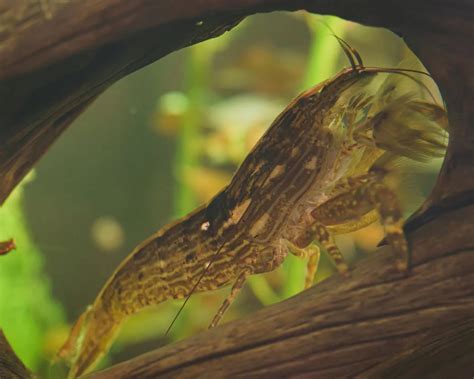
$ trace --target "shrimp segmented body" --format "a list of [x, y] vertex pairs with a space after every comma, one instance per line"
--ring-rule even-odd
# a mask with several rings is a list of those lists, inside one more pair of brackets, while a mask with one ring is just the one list
[[[333, 239], [334, 235], [359, 229], [379, 218], [385, 229], [386, 237], [397, 258], [397, 265], [402, 269], [406, 267], [407, 245], [402, 229], [403, 221], [396, 194], [387, 182], [392, 162], [402, 157], [419, 160], [443, 155], [446, 147], [446, 114], [443, 108], [422, 98], [421, 93], [398, 93], [397, 82], [393, 77], [400, 74], [412, 77], [400, 69], [365, 68], [360, 62], [301, 94], [278, 116], [241, 165], [228, 186], [206, 205], [159, 231], [138, 246], [117, 268], [94, 302], [78, 320], [60, 354], [72, 362], [70, 377], [75, 377], [89, 370], [108, 349], [124, 319], [146, 307], [171, 299], [183, 299], [193, 292], [210, 291], [232, 283], [232, 291], [210, 324], [215, 327], [249, 275], [271, 271], [279, 267], [289, 253], [308, 259], [306, 287], [311, 286], [320, 252], [311, 242], [315, 241], [331, 256], [342, 275], [348, 272], [348, 267]], [[378, 87], [373, 84], [384, 74], [387, 79]]]

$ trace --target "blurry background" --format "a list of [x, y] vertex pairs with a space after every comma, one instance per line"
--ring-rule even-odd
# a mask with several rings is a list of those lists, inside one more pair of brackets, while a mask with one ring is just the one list
[[[76, 120], [0, 210], [0, 241], [14, 236], [18, 250], [0, 258], [0, 325], [19, 356], [31, 370], [47, 375], [49, 361], [67, 336], [70, 325], [93, 299], [119, 263], [140, 242], [162, 226], [208, 200], [228, 182], [240, 162], [276, 116], [297, 93], [333, 75], [349, 63], [327, 28], [305, 13], [275, 13], [250, 17], [224, 36], [172, 54], [115, 84]], [[182, 302], [168, 302], [135, 316], [127, 323], [104, 364], [114, 363], [206, 329], [229, 289], [193, 296], [168, 336], [164, 338], [164, 333]], [[305, 264], [290, 256], [281, 269], [271, 273], [252, 277], [223, 322], [251, 313], [265, 305], [280, 301], [302, 290]], [[400, 38], [384, 30], [364, 27], [331, 17], [324, 17], [335, 32], [359, 51], [368, 66], [393, 67], [410, 54]], [[372, 225], [361, 231], [338, 238], [338, 243], [349, 262], [373, 251], [383, 234], [379, 225]], [[439, 168], [439, 160], [415, 171], [416, 180], [400, 188], [404, 199], [408, 199], [407, 214], [428, 194]], [[332, 265], [324, 254], [316, 280], [322, 280], [333, 272]]]

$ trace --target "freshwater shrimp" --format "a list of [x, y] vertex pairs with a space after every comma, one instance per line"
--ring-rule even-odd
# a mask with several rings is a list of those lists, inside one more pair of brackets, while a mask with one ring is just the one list
[[[91, 370], [100, 357], [106, 353], [124, 320], [144, 308], [171, 299], [186, 299], [191, 293], [208, 291], [232, 284], [230, 293], [212, 320], [210, 328], [217, 324], [250, 275], [271, 271], [279, 267], [289, 253], [309, 259], [305, 287], [312, 285], [320, 250], [311, 242], [316, 241], [331, 257], [340, 273], [347, 274], [348, 267], [333, 239], [333, 235], [359, 229], [379, 218], [385, 229], [386, 238], [397, 258], [397, 267], [406, 269], [408, 249], [402, 228], [403, 221], [396, 195], [386, 179], [390, 174], [391, 163], [402, 157], [415, 160], [422, 160], [443, 155], [446, 147], [446, 113], [439, 105], [419, 98], [414, 92], [399, 94], [393, 75], [411, 76], [413, 70], [373, 68], [364, 67], [359, 55], [346, 46], [345, 51], [351, 62], [351, 67], [344, 69], [334, 76], [302, 93], [286, 107], [248, 155], [229, 184], [206, 205], [160, 230], [142, 243], [122, 262], [107, 282], [91, 306], [79, 317], [59, 355], [72, 363], [68, 377], [73, 378]], [[389, 75], [377, 91], [373, 88], [373, 80], [384, 73]]]

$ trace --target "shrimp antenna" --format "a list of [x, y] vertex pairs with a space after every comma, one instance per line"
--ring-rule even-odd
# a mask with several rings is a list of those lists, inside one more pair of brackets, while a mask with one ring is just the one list
[[225, 243], [224, 241], [220, 246], [216, 252], [212, 257], [208, 264], [204, 269], [202, 273], [193, 287], [187, 296], [185, 300], [174, 317], [167, 330], [164, 335], [167, 336], [173, 326], [186, 305], [190, 298], [197, 288], [213, 263], [214, 263], [223, 247]]
[[351, 66], [353, 70], [356, 70], [358, 66], [355, 61], [352, 52], [347, 46], [342, 43], [341, 38], [334, 34], [333, 35], [337, 40], [344, 53], [350, 62]]
[[365, 67], [364, 70], [370, 72], [392, 73], [402, 75], [412, 80], [422, 87], [429, 95], [435, 104], [437, 104], [437, 100], [429, 88], [424, 82], [409, 74], [412, 73], [421, 74], [433, 78], [430, 74], [426, 72], [414, 69], [392, 68], [369, 67]]
[[349, 43], [342, 38], [337, 35], [329, 24], [323, 19], [316, 20], [324, 25], [330, 32], [334, 38], [336, 38], [338, 42], [344, 53], [350, 62], [351, 65], [354, 70], [358, 68], [358, 67], [363, 68], [364, 66], [363, 61], [360, 55], [357, 50], [352, 47]]
[[359, 67], [362, 68], [364, 67], [363, 61], [358, 51], [354, 48], [346, 41], [340, 37], [335, 34], [333, 34], [334, 36], [338, 41], [342, 48], [346, 51], [346, 49], [344, 49], [343, 44], [351, 53], [351, 55], [355, 57], [357, 61]]
[[[390, 73], [395, 73], [406, 76], [418, 84], [424, 89], [425, 89], [436, 105], [437, 103], [436, 99], [431, 91], [425, 83], [411, 75], [409, 73], [421, 74], [432, 78], [432, 75], [426, 72], [419, 70], [414, 69], [392, 68], [364, 67], [363, 61], [361, 56], [358, 51], [354, 48], [346, 41], [335, 33], [331, 27], [327, 22], [323, 20], [318, 20], [329, 29], [332, 34], [338, 41], [345, 54], [348, 58], [350, 62], [353, 69], [359, 68], [363, 69], [367, 71], [372, 71]], [[355, 64], [354, 57], [357, 62], [357, 65]]]

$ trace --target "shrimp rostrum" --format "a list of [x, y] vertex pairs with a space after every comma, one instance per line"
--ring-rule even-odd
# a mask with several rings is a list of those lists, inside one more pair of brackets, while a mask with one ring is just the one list
[[[385, 230], [386, 239], [395, 254], [397, 267], [406, 269], [408, 249], [404, 235], [402, 214], [396, 194], [389, 179], [396, 161], [401, 158], [422, 161], [443, 155], [446, 147], [447, 118], [445, 110], [434, 101], [416, 70], [372, 68], [364, 67], [357, 53], [346, 46], [345, 50], [353, 65], [301, 94], [278, 116], [241, 165], [228, 186], [206, 205], [159, 231], [138, 246], [118, 267], [92, 304], [78, 320], [60, 354], [71, 362], [70, 378], [88, 372], [109, 347], [125, 318], [143, 309], [170, 299], [184, 299], [194, 292], [209, 291], [231, 284], [230, 293], [212, 321], [211, 326], [216, 326], [249, 275], [267, 272], [278, 268], [289, 253], [308, 260], [306, 288], [312, 284], [321, 249], [329, 254], [340, 273], [347, 274], [348, 267], [334, 240], [335, 235], [359, 229], [379, 219]], [[403, 81], [411, 82], [414, 90], [408, 91], [399, 84]]]

